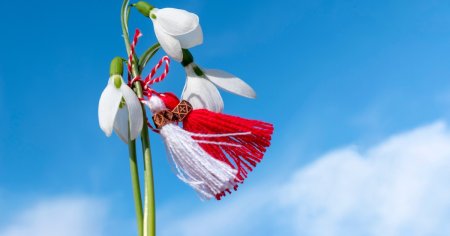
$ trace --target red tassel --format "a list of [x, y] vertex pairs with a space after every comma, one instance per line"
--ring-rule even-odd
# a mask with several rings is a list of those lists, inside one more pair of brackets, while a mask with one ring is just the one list
[[[273, 125], [271, 124], [255, 120], [251, 120], [229, 115], [214, 112], [204, 109], [193, 110], [184, 120], [183, 125], [184, 129], [192, 133], [209, 134], [217, 134], [238, 133], [251, 132], [247, 135], [230, 136], [213, 138], [196, 138], [199, 139], [206, 139], [210, 141], [222, 142], [240, 145], [240, 147], [228, 146], [222, 146], [206, 144], [201, 144], [201, 147], [213, 157], [228, 164], [237, 170], [236, 183], [242, 183], [252, 169], [261, 161], [268, 146], [270, 146], [271, 136], [273, 132]], [[232, 192], [228, 190], [216, 196], [218, 200], [228, 192]], [[234, 189], [237, 190], [237, 184]]]
[[[231, 144], [240, 146], [221, 145], [202, 143], [199, 144], [207, 153], [216, 159], [222, 161], [238, 171], [236, 176], [234, 190], [237, 190], [237, 183], [242, 183], [249, 173], [262, 159], [266, 150], [270, 145], [271, 138], [274, 129], [272, 124], [256, 120], [252, 120], [210, 111], [205, 109], [198, 109], [190, 112], [183, 120], [183, 128], [191, 133], [204, 134], [224, 134], [224, 137], [193, 137], [196, 139]], [[168, 93], [163, 93], [160, 97], [164, 102], [168, 109], [173, 109], [177, 104], [178, 100], [174, 94]], [[228, 189], [215, 196], [219, 200], [228, 193], [232, 192]], [[226, 134], [247, 133], [249, 134], [234, 135], [226, 136]]]

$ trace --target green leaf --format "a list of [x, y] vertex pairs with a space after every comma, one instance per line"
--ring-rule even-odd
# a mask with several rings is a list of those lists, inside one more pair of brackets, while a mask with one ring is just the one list
[[150, 59], [153, 57], [160, 48], [160, 44], [158, 42], [151, 47], [146, 50], [142, 55], [139, 60], [139, 71], [142, 72]]

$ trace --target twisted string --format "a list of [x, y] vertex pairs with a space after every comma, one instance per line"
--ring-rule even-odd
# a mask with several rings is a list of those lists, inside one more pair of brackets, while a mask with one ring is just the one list
[[[144, 81], [144, 89], [146, 89], [146, 90], [152, 85], [155, 83], [158, 83], [164, 80], [168, 73], [169, 73], [170, 59], [168, 56], [163, 56], [159, 61], [154, 67]], [[163, 73], [159, 76], [155, 78], [153, 78], [157, 71], [162, 65], [164, 63], [165, 63], [165, 67]]]
[[[164, 80], [167, 76], [169, 72], [170, 58], [167, 56], [162, 57], [158, 62], [152, 69], [148, 76], [143, 80], [142, 80], [140, 76], [136, 76], [135, 78], [131, 79], [132, 75], [132, 64], [135, 54], [135, 49], [139, 39], [142, 35], [139, 29], [136, 29], [132, 43], [130, 47], [131, 52], [127, 61], [128, 73], [128, 83], [130, 87], [136, 82], [140, 82], [143, 86], [144, 96], [150, 97], [153, 92], [155, 92], [151, 87], [152, 84], [158, 83]], [[163, 64], [165, 63], [164, 71], [159, 77], [153, 78], [158, 70]]]
[[132, 73], [132, 64], [135, 54], [135, 49], [139, 39], [142, 35], [141, 31], [138, 29], [136, 29], [132, 43], [130, 47], [130, 54], [128, 58], [127, 64], [128, 68], [128, 81], [129, 85], [131, 85], [138, 80], [140, 80], [139, 76], [138, 76], [132, 80], [131, 81]]
[[[135, 82], [140, 82], [143, 86], [143, 95], [149, 97], [155, 92], [151, 87], [153, 84], [158, 83], [164, 80], [167, 76], [169, 72], [170, 58], [167, 56], [162, 57], [158, 62], [152, 69], [148, 76], [144, 80], [138, 75], [132, 79], [132, 73], [133, 65], [132, 65], [135, 55], [135, 49], [139, 39], [142, 35], [141, 31], [136, 28], [132, 43], [130, 46], [130, 54], [127, 61], [128, 75], [128, 84], [131, 88]], [[158, 70], [163, 64], [165, 63], [164, 71], [159, 77], [153, 78]], [[146, 119], [147, 125], [153, 132], [159, 133], [160, 131], [152, 126], [148, 119]], [[141, 102], [146, 100], [142, 98], [139, 98]]]

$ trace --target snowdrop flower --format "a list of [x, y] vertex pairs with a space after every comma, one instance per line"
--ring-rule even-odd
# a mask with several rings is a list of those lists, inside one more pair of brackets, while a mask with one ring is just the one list
[[113, 129], [123, 142], [127, 143], [131, 140], [136, 139], [143, 127], [143, 114], [141, 105], [139, 100], [131, 88], [124, 82], [122, 77], [123, 67], [123, 62], [121, 58], [115, 58], [111, 64], [111, 75], [107, 85], [103, 91], [99, 100], [98, 115], [100, 127], [105, 133], [107, 137], [111, 136]]
[[184, 10], [172, 8], [164, 8], [160, 9], [156, 8], [145, 2], [141, 1], [133, 5], [143, 14], [152, 20], [154, 27], [155, 34], [161, 46], [167, 54], [175, 60], [181, 62], [183, 58], [182, 48], [188, 49], [203, 43], [203, 35], [201, 27], [199, 23], [199, 17], [195, 14]]
[[233, 75], [224, 71], [213, 69], [202, 69], [192, 61], [194, 61], [192, 56], [188, 50], [183, 50], [184, 54], [184, 58], [182, 63], [185, 68], [187, 79], [182, 95], [182, 99], [188, 101], [192, 105], [194, 109], [205, 109], [216, 112], [222, 112], [224, 106], [222, 98], [216, 86], [237, 95], [249, 98], [255, 98], [257, 93], [246, 83], [244, 81]]

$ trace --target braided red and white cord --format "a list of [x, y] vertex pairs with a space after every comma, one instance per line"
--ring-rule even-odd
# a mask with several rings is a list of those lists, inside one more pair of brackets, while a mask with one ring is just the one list
[[135, 49], [139, 39], [142, 35], [141, 31], [138, 29], [136, 29], [134, 37], [132, 43], [130, 47], [130, 54], [128, 58], [127, 64], [128, 68], [128, 81], [130, 85], [137, 81], [138, 80], [140, 80], [139, 76], [135, 78], [134, 77], [132, 81], [131, 79], [132, 75], [132, 65], [133, 59], [135, 55]]
[[[135, 49], [139, 39], [142, 35], [139, 29], [136, 29], [135, 33], [130, 49], [131, 52], [127, 61], [128, 73], [128, 83], [130, 87], [136, 82], [140, 82], [143, 86], [144, 91], [144, 95], [148, 97], [154, 92], [151, 88], [151, 85], [158, 83], [164, 80], [167, 76], [169, 72], [170, 58], [167, 56], [162, 57], [154, 67], [146, 78], [143, 81], [140, 76], [134, 77], [136, 78], [131, 79], [132, 75], [132, 65], [135, 54]], [[163, 64], [165, 63], [164, 71], [159, 77], [153, 78], [158, 70]]]
[[[169, 73], [170, 59], [168, 56], [163, 56], [151, 71], [149, 75], [145, 78], [144, 83], [144, 89], [146, 90], [152, 85], [155, 83], [159, 83], [159, 82], [163, 81], [168, 74]], [[165, 67], [163, 73], [159, 76], [155, 78], [153, 78], [157, 71], [162, 65], [164, 63], [165, 63]]]
[[[148, 76], [143, 81], [139, 75], [133, 78], [132, 77], [133, 61], [136, 53], [135, 50], [137, 44], [142, 34], [140, 30], [136, 28], [132, 43], [130, 46], [130, 54], [127, 61], [128, 75], [128, 84], [131, 88], [135, 82], [140, 82], [143, 86], [143, 96], [150, 97], [155, 92], [151, 87], [152, 84], [158, 83], [164, 80], [167, 76], [169, 72], [170, 58], [167, 56], [162, 57], [158, 62], [152, 69]], [[165, 63], [164, 71], [159, 77], [153, 78], [158, 70], [163, 64]], [[154, 128], [147, 119], [147, 125], [153, 132], [159, 133], [159, 130]], [[141, 98], [140, 99], [141, 102], [145, 101], [145, 99]]]

